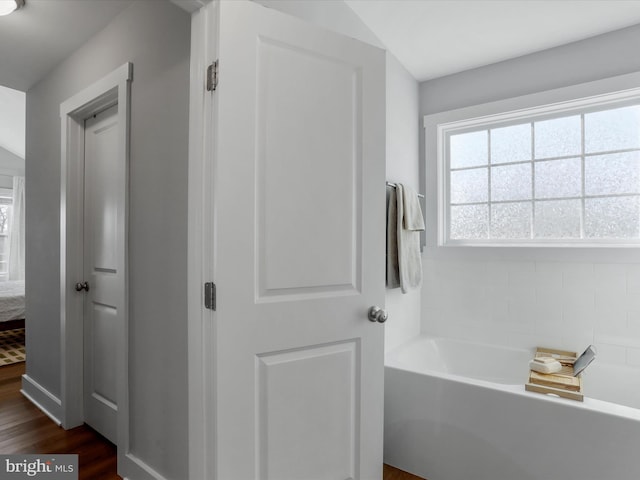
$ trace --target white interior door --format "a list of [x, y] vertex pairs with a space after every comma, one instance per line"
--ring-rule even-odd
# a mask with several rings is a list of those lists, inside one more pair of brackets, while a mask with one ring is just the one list
[[122, 274], [118, 267], [118, 210], [121, 206], [118, 196], [118, 121], [116, 105], [85, 121], [84, 250], [84, 279], [88, 284], [84, 306], [84, 402], [85, 422], [115, 444], [117, 440], [117, 364], [118, 360], [117, 339], [122, 320], [121, 301]]
[[214, 331], [216, 399], [215, 437], [215, 478], [221, 480], [382, 479], [383, 326], [366, 319], [370, 305], [384, 306], [385, 130], [385, 56], [381, 50], [247, 1], [220, 3], [219, 57], [220, 73], [217, 97], [217, 149], [215, 157], [214, 206], [215, 278], [218, 300]]

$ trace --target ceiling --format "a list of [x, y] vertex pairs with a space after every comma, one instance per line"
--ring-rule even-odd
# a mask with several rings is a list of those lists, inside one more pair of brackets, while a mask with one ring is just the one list
[[351, 8], [419, 82], [528, 54], [640, 23], [640, 0], [344, 0]]
[[27, 90], [59, 63], [104, 27], [119, 13], [130, 4], [132, 0], [26, 0], [26, 6], [8, 16], [0, 17], [0, 85], [23, 91]]
[[[344, 0], [417, 80], [422, 81], [516, 57], [640, 23], [640, 0]], [[28, 0], [25, 7], [11, 15], [0, 18], [0, 85], [25, 92], [64, 59], [104, 27], [134, 0]], [[24, 107], [24, 96], [9, 90], [0, 90], [0, 146], [20, 156], [24, 156], [23, 114], [17, 110]], [[177, 3], [185, 0], [171, 0]]]
[[42, 77], [104, 27], [132, 1], [130, 0], [26, 0], [25, 7], [7, 16], [0, 17], [0, 147], [23, 159], [25, 155], [25, 92], [39, 81]]
[[[418, 81], [422, 81], [512, 58], [640, 23], [640, 0], [344, 0], [351, 8]], [[133, 0], [27, 0], [26, 7], [0, 19], [0, 84], [25, 92], [61, 61], [104, 27]]]

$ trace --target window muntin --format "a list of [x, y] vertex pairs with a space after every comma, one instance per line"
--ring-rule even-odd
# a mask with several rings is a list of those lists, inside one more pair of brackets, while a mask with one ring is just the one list
[[515, 118], [511, 115], [509, 124], [497, 122], [476, 125], [470, 130], [446, 130], [445, 167], [445, 226], [447, 244], [553, 244], [640, 243], [640, 98], [633, 105], [605, 106], [583, 105], [581, 111], [542, 117], [523, 112]]

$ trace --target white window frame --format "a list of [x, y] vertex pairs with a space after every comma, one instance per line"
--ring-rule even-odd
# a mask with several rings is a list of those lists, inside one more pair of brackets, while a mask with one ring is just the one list
[[[449, 117], [458, 117], [454, 121], [436, 122], [442, 115], [425, 116], [425, 129], [436, 128], [438, 185], [438, 246], [445, 246], [538, 247], [640, 247], [640, 239], [504, 239], [450, 239], [450, 198], [448, 189], [450, 177], [448, 139], [451, 135], [468, 132], [525, 123], [622, 107], [640, 103], [640, 87], [634, 87], [536, 106], [525, 106], [513, 110], [499, 111], [485, 115], [464, 117], [461, 111], [447, 112]], [[476, 113], [485, 111], [497, 105], [490, 104], [461, 110]], [[526, 97], [530, 102], [534, 97], [543, 98], [544, 93]], [[509, 104], [528, 103], [514, 98]], [[427, 131], [427, 147], [429, 136]]]

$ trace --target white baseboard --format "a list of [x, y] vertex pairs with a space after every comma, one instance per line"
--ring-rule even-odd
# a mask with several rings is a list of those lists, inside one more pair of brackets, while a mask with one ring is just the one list
[[33, 379], [26, 374], [22, 375], [22, 384], [21, 393], [59, 426], [61, 425], [62, 411], [61, 400], [46, 389]]
[[127, 453], [124, 457], [119, 457], [118, 473], [126, 480], [167, 480], [167, 479], [146, 463], [131, 453]]
[[[22, 387], [20, 391], [23, 395], [59, 426], [61, 426], [62, 410], [61, 400], [25, 373], [22, 377]], [[129, 453], [124, 456], [119, 458], [118, 473], [126, 480], [168, 480], [146, 463], [131, 453]]]
[[179, 7], [190, 13], [195, 12], [204, 6], [205, 4], [210, 2], [212, 0], [169, 0], [173, 3]]

